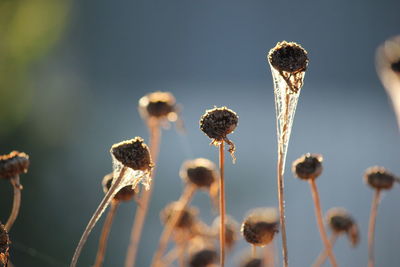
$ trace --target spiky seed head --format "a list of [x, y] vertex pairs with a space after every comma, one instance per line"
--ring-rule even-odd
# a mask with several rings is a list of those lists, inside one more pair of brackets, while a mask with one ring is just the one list
[[352, 245], [355, 246], [359, 243], [359, 232], [358, 225], [350, 214], [344, 209], [335, 207], [328, 210], [326, 215], [326, 219], [327, 223], [332, 231], [338, 234], [345, 233], [348, 237]]
[[3, 155], [0, 155], [0, 178], [11, 178], [15, 176], [23, 173], [27, 173], [30, 164], [29, 157], [26, 153], [16, 151], [12, 151], [11, 153]]
[[[198, 211], [193, 207], [187, 207], [183, 209], [181, 217], [178, 221], [175, 227], [181, 229], [191, 229], [195, 224], [197, 219], [197, 215]], [[180, 204], [177, 200], [176, 202], [172, 202], [170, 203], [162, 210], [160, 214], [161, 222], [164, 224], [166, 224], [168, 220], [174, 216], [178, 210]]]
[[200, 122], [200, 128], [208, 137], [217, 141], [221, 141], [225, 140], [227, 135], [233, 132], [237, 126], [238, 122], [238, 117], [236, 113], [226, 107], [219, 108], [214, 108], [206, 111], [206, 113], [201, 117]]
[[217, 174], [216, 165], [208, 159], [202, 158], [198, 158], [193, 160], [189, 160], [184, 163], [181, 168], [180, 173], [181, 178], [186, 182], [194, 185], [199, 188], [209, 189], [213, 183], [217, 182]]
[[164, 92], [158, 91], [156, 92], [150, 93], [140, 98], [139, 103], [139, 110], [143, 117], [148, 117], [163, 118], [167, 118], [171, 121], [175, 121], [177, 116], [176, 113], [176, 101], [174, 96], [169, 92]]
[[304, 71], [307, 69], [308, 61], [309, 61], [307, 51], [298, 44], [294, 42], [290, 42], [282, 41], [283, 42], [278, 42], [276, 46], [269, 51], [268, 58], [269, 61], [272, 66], [279, 71], [284, 71], [290, 73], [295, 73]]
[[322, 166], [323, 157], [319, 154], [313, 154], [307, 153], [299, 158], [293, 162], [292, 166], [292, 170], [295, 176], [299, 178], [300, 179], [306, 180], [311, 179], [316, 179], [321, 174], [323, 169]]
[[262, 246], [266, 245], [272, 241], [275, 235], [279, 230], [279, 222], [278, 213], [276, 208], [258, 208], [251, 211], [244, 220], [242, 224], [241, 229], [242, 234], [247, 242], [253, 245], [258, 246]]
[[[225, 220], [225, 244], [227, 248], [231, 249], [235, 244], [238, 239], [239, 225], [237, 221], [232, 217], [228, 215], [226, 215]], [[219, 233], [220, 231], [220, 218], [219, 216], [213, 221], [212, 228], [213, 232], [215, 233]]]
[[218, 259], [218, 255], [215, 249], [211, 248], [203, 248], [192, 252], [189, 257], [189, 266], [192, 267], [208, 267], [212, 266], [217, 263]]
[[[124, 202], [130, 201], [134, 196], [136, 192], [135, 191], [130, 184], [127, 186], [123, 187], [115, 194], [114, 199], [115, 201]], [[107, 193], [111, 186], [114, 178], [114, 173], [111, 173], [104, 176], [102, 183], [102, 185], [104, 193]]]
[[123, 165], [130, 168], [134, 170], [138, 170], [147, 171], [152, 170], [153, 164], [148, 146], [144, 142], [144, 140], [140, 137], [135, 137], [134, 139], [123, 141], [119, 143], [115, 144], [111, 147], [111, 153], [115, 158], [118, 161]]
[[379, 190], [384, 189], [388, 190], [392, 188], [396, 178], [394, 175], [383, 167], [377, 166], [373, 166], [375, 167], [371, 167], [366, 170], [364, 176], [365, 182], [373, 188]]
[[7, 266], [7, 265], [9, 258], [9, 251], [10, 241], [8, 233], [5, 228], [3, 224], [0, 223], [0, 266]]

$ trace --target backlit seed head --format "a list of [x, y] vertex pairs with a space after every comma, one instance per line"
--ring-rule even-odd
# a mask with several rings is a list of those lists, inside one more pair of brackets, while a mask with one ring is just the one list
[[[232, 217], [228, 215], [225, 218], [225, 244], [228, 249], [231, 249], [235, 244], [238, 239], [239, 225], [237, 221]], [[219, 235], [220, 229], [220, 217], [216, 217], [212, 225], [213, 232]]]
[[111, 153], [117, 161], [119, 161], [121, 164], [134, 170], [138, 170], [147, 171], [152, 170], [153, 164], [148, 146], [145, 144], [143, 139], [139, 137], [136, 137], [133, 139], [125, 141], [115, 144], [111, 147]]
[[3, 224], [0, 223], [0, 266], [7, 266], [7, 265], [9, 258], [9, 250], [10, 242], [8, 234]]
[[176, 121], [178, 116], [177, 115], [177, 110], [175, 97], [169, 92], [162, 92], [158, 91], [156, 92], [150, 93], [142, 97], [139, 101], [139, 109], [140, 113], [144, 118], [148, 118], [152, 117], [160, 119], [165, 118], [171, 121]]
[[[190, 229], [195, 225], [197, 218], [198, 210], [193, 207], [187, 207], [183, 209], [182, 214], [180, 220], [176, 223], [176, 228], [183, 229]], [[173, 215], [177, 212], [180, 205], [180, 203], [176, 201], [169, 204], [162, 210], [160, 215], [161, 221], [164, 225]]]
[[189, 266], [192, 267], [208, 267], [213, 266], [217, 263], [218, 259], [218, 254], [215, 249], [211, 248], [202, 248], [202, 249], [194, 251], [190, 254], [189, 259]]
[[359, 243], [359, 230], [357, 224], [353, 218], [345, 209], [341, 208], [331, 208], [326, 215], [326, 219], [327, 223], [332, 231], [338, 234], [346, 233], [352, 245], [355, 246]]
[[[136, 192], [135, 193], [135, 189], [133, 189], [131, 185], [130, 185], [123, 187], [118, 191], [114, 197], [114, 200], [121, 202], [125, 202], [131, 200], [134, 196]], [[114, 173], [111, 173], [104, 176], [102, 183], [104, 193], [107, 193], [111, 186], [113, 181], [114, 175]]]
[[199, 188], [203, 188], [208, 189], [216, 182], [218, 177], [215, 164], [209, 160], [204, 158], [196, 158], [198, 159], [190, 160], [186, 161], [182, 166], [180, 172], [181, 177], [184, 181], [194, 185]]
[[283, 42], [278, 42], [276, 46], [269, 51], [268, 58], [269, 61], [272, 66], [279, 71], [285, 71], [283, 72], [293, 73], [302, 72], [307, 69], [308, 62], [308, 58], [307, 51], [298, 44], [294, 42], [290, 42], [282, 41]]
[[257, 246], [262, 246], [266, 245], [272, 241], [275, 235], [279, 230], [279, 224], [278, 213], [275, 208], [259, 208], [252, 210], [249, 214], [244, 220], [241, 227], [241, 231], [246, 241], [251, 244]]
[[372, 187], [372, 188], [380, 190], [381, 189], [385, 189], [387, 190], [392, 188], [394, 183], [396, 179], [394, 175], [385, 169], [385, 168], [377, 166], [376, 166], [368, 168], [365, 172], [364, 177], [366, 183]]
[[316, 179], [322, 172], [322, 163], [323, 159], [322, 155], [318, 154], [313, 154], [307, 153], [293, 162], [292, 166], [292, 170], [295, 176], [299, 178], [304, 180], [311, 179]]
[[27, 173], [30, 162], [29, 160], [29, 156], [25, 153], [16, 151], [12, 151], [11, 153], [4, 155], [0, 155], [0, 178], [11, 178], [15, 176], [23, 173]]

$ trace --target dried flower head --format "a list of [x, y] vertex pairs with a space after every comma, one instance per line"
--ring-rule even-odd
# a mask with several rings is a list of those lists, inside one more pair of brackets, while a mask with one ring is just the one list
[[246, 241], [251, 244], [257, 246], [262, 246], [266, 245], [272, 241], [276, 233], [279, 232], [279, 222], [278, 213], [275, 208], [258, 208], [251, 211], [244, 220], [241, 227], [241, 231]]
[[29, 160], [29, 156], [25, 153], [16, 151], [12, 151], [11, 153], [4, 155], [0, 155], [0, 178], [11, 178], [15, 176], [23, 173], [27, 173], [30, 162]]
[[3, 224], [0, 223], [0, 266], [7, 266], [7, 265], [9, 258], [9, 250], [10, 242], [8, 234]]
[[268, 57], [270, 64], [279, 71], [283, 71], [293, 73], [304, 71], [307, 69], [308, 61], [307, 51], [298, 44], [294, 42], [290, 42], [282, 41], [283, 42], [278, 42], [276, 46], [269, 51]]
[[[232, 249], [238, 239], [239, 225], [237, 221], [232, 217], [226, 214], [225, 219], [225, 244], [228, 249]], [[213, 222], [212, 227], [213, 231], [215, 234], [219, 234], [220, 228], [220, 219], [218, 216]]]
[[[176, 228], [183, 229], [190, 229], [195, 225], [197, 218], [198, 211], [196, 208], [192, 207], [188, 207], [183, 209], [181, 217], [178, 221], [176, 225]], [[164, 224], [177, 212], [179, 207], [180, 202], [173, 202], [171, 203], [170, 203], [161, 211], [160, 216], [162, 223]]]
[[206, 113], [201, 117], [200, 122], [200, 128], [207, 136], [213, 140], [212, 143], [216, 145], [223, 141], [230, 145], [229, 151], [233, 157], [235, 149], [234, 144], [226, 136], [234, 131], [238, 124], [238, 117], [236, 113], [226, 107], [216, 108], [206, 110]]
[[197, 159], [185, 161], [180, 170], [180, 175], [183, 180], [194, 185], [199, 188], [204, 188], [209, 189], [217, 180], [217, 174], [216, 165], [208, 159], [202, 158], [197, 158]]
[[373, 188], [378, 190], [382, 189], [386, 189], [387, 190], [392, 188], [396, 178], [394, 175], [384, 168], [377, 166], [373, 166], [375, 167], [371, 167], [366, 170], [364, 176], [365, 182]]
[[[131, 200], [135, 195], [135, 189], [133, 189], [131, 185], [130, 185], [122, 187], [116, 194], [115, 193], [114, 200], [121, 202], [125, 202]], [[114, 179], [114, 173], [112, 173], [105, 175], [102, 182], [103, 190], [106, 194], [107, 193], [109, 189], [110, 189]]]
[[322, 163], [323, 159], [322, 155], [318, 154], [313, 154], [307, 153], [299, 158], [293, 162], [292, 166], [292, 170], [296, 177], [306, 180], [309, 179], [316, 179], [322, 172]]
[[341, 208], [331, 208], [326, 215], [326, 219], [327, 223], [332, 231], [337, 234], [346, 233], [352, 245], [355, 246], [358, 244], [360, 238], [359, 233], [358, 225], [353, 218], [345, 209]]
[[211, 248], [203, 248], [192, 252], [189, 257], [189, 266], [192, 267], [208, 267], [212, 266], [217, 263], [218, 259], [218, 255], [215, 249]]
[[148, 118], [153, 117], [159, 119], [166, 119], [170, 121], [176, 121], [178, 117], [177, 113], [177, 109], [175, 97], [169, 92], [162, 92], [158, 91], [156, 92], [150, 93], [140, 98], [139, 103], [139, 111], [143, 118]]
[[130, 168], [134, 170], [138, 170], [147, 171], [152, 169], [153, 164], [148, 146], [145, 144], [143, 139], [139, 137], [136, 137], [133, 139], [125, 141], [115, 144], [111, 147], [111, 153], [115, 159], [125, 166]]

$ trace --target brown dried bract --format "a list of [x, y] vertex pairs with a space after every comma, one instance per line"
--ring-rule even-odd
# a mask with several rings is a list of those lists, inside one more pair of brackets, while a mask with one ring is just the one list
[[374, 166], [375, 167], [371, 167], [366, 170], [364, 176], [365, 182], [373, 188], [378, 190], [385, 189], [387, 190], [392, 188], [396, 178], [393, 174], [386, 170], [384, 167]]
[[292, 170], [296, 177], [297, 177], [304, 180], [311, 179], [316, 179], [322, 172], [322, 163], [323, 159], [322, 155], [318, 154], [313, 154], [307, 153], [293, 162], [292, 166]]
[[285, 71], [283, 72], [293, 73], [305, 71], [307, 68], [308, 62], [308, 58], [307, 51], [298, 44], [294, 42], [290, 42], [282, 41], [283, 42], [278, 42], [276, 46], [269, 51], [268, 58], [269, 61], [272, 66], [279, 71]]
[[0, 177], [3, 178], [11, 178], [15, 176], [23, 173], [27, 173], [28, 169], [30, 163], [28, 155], [22, 152], [14, 151], [10, 153], [5, 155], [0, 155]]
[[208, 267], [212, 265], [217, 263], [218, 259], [218, 255], [215, 249], [209, 248], [203, 248], [192, 253], [189, 258], [189, 266], [192, 267]]
[[217, 180], [218, 174], [217, 176], [216, 168], [215, 164], [209, 160], [204, 158], [198, 158], [194, 160], [189, 160], [185, 162], [182, 166], [180, 171], [180, 175], [183, 180], [192, 184], [199, 188], [204, 188], [209, 189]]
[[135, 137], [134, 139], [129, 140], [118, 143], [112, 146], [110, 151], [113, 156], [120, 162], [125, 166], [133, 169], [134, 170], [138, 170], [147, 171], [151, 170], [154, 164], [153, 164], [148, 146], [144, 143], [143, 139], [139, 137]]
[[272, 241], [276, 233], [279, 232], [279, 224], [278, 213], [275, 208], [259, 208], [251, 211], [242, 224], [241, 231], [246, 241], [253, 245], [258, 246], [262, 246], [266, 245]]
[[[121, 202], [123, 202], [130, 201], [135, 195], [135, 189], [133, 189], [131, 185], [129, 185], [122, 188], [118, 191], [114, 197], [114, 200]], [[111, 187], [114, 176], [113, 173], [112, 173], [105, 175], [102, 182], [103, 190], [106, 194], [110, 188]]]
[[9, 258], [9, 250], [10, 242], [8, 234], [4, 227], [4, 225], [0, 223], [0, 266], [7, 266], [7, 265]]
[[175, 121], [177, 116], [177, 110], [175, 97], [169, 92], [164, 92], [159, 91], [150, 93], [142, 97], [139, 101], [139, 110], [142, 116], [146, 117], [165, 118], [169, 119], [171, 121]]
[[326, 220], [332, 231], [338, 234], [342, 233], [346, 233], [352, 245], [355, 246], [359, 243], [359, 230], [357, 224], [353, 218], [345, 209], [341, 208], [331, 208], [326, 215]]
[[200, 128], [209, 138], [213, 139], [212, 144], [218, 145], [220, 141], [224, 141], [230, 146], [229, 151], [234, 159], [235, 146], [234, 143], [230, 141], [226, 136], [234, 131], [238, 124], [238, 117], [236, 113], [226, 107], [216, 108], [209, 110], [200, 118]]
[[[177, 223], [175, 227], [181, 229], [190, 229], [195, 225], [197, 218], [197, 213], [198, 213], [197, 209], [196, 209], [192, 207], [188, 207], [184, 209], [183, 209], [181, 217]], [[161, 212], [160, 216], [162, 223], [166, 224], [167, 221], [172, 217], [174, 213], [178, 212], [179, 203], [177, 202], [173, 202], [169, 204], [168, 204]]]

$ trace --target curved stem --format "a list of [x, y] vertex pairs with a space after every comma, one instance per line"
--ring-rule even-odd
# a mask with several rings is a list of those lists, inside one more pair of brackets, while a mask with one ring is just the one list
[[[141, 205], [137, 207], [134, 221], [131, 232], [130, 241], [127, 252], [125, 263], [125, 267], [134, 267], [135, 265], [137, 253], [141, 236], [143, 229], [144, 224], [148, 210], [154, 186], [154, 179], [152, 185], [148, 191], [144, 191], [140, 201]], [[150, 138], [150, 151], [154, 164], [156, 164], [158, 158], [160, 142], [161, 138], [161, 130], [159, 126], [156, 122], [149, 122]], [[152, 173], [152, 180], [155, 176], [155, 168]]]
[[382, 192], [378, 189], [379, 190], [375, 190], [374, 196], [372, 202], [370, 215], [368, 231], [368, 267], [374, 267], [375, 263], [374, 250], [375, 228], [376, 223], [377, 211], [380, 199], [380, 192]]
[[161, 235], [158, 248], [154, 255], [153, 260], [152, 266], [159, 266], [162, 257], [164, 253], [167, 248], [168, 242], [173, 231], [176, 225], [181, 218], [183, 214], [183, 210], [187, 207], [191, 200], [196, 189], [194, 186], [187, 186], [181, 196], [177, 203], [178, 203], [175, 212], [172, 213], [172, 218], [168, 219], [166, 223], [163, 231]]
[[96, 267], [100, 267], [102, 266], [107, 245], [107, 242], [111, 228], [118, 206], [118, 202], [116, 201], [112, 201], [111, 205], [104, 223], [99, 242], [99, 245], [97, 253], [95, 262], [93, 266]]
[[95, 211], [83, 233], [74, 253], [73, 257], [71, 261], [70, 267], [76, 267], [79, 257], [88, 237], [98, 220], [120, 188], [119, 187], [122, 180], [126, 171], [126, 167], [123, 167], [120, 172], [118, 177], [112, 185]]
[[321, 208], [319, 195], [317, 187], [315, 181], [315, 179], [309, 179], [310, 187], [311, 185], [311, 190], [315, 208], [315, 214], [321, 238], [331, 263], [333, 267], [337, 267], [337, 262], [333, 252], [331, 244], [328, 239], [324, 226], [323, 221], [322, 211]]
[[20, 185], [20, 178], [18, 174], [10, 179], [10, 181], [12, 185], [14, 190], [13, 205], [11, 213], [6, 223], [5, 228], [8, 232], [9, 232], [17, 217], [19, 212], [21, 200], [21, 195], [22, 185]]
[[[327, 251], [324, 249], [318, 256], [316, 260], [314, 262], [312, 266], [314, 267], [318, 267], [323, 265], [325, 262], [328, 256]], [[332, 233], [331, 237], [330, 237], [329, 241], [332, 247], [332, 249], [334, 245], [338, 236], [338, 234], [336, 233]]]
[[219, 155], [220, 177], [220, 200], [219, 198], [220, 204], [220, 267], [224, 267], [225, 261], [225, 207], [225, 195], [224, 174], [224, 141], [221, 141], [220, 145], [219, 146]]

